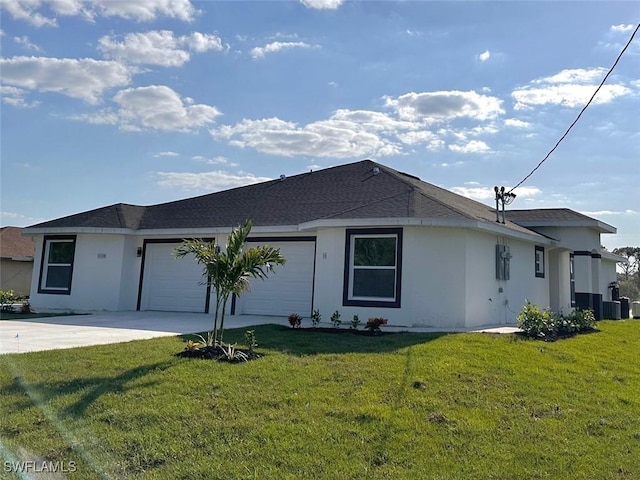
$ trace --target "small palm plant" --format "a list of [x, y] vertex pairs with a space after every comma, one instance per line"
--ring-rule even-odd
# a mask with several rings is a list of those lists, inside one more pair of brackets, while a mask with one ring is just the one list
[[213, 330], [209, 332], [207, 342], [208, 347], [222, 345], [223, 339], [225, 313], [227, 302], [231, 295], [239, 296], [250, 289], [250, 280], [254, 278], [266, 279], [270, 273], [274, 272], [274, 266], [283, 265], [286, 261], [279, 248], [273, 248], [266, 245], [244, 248], [246, 240], [252, 228], [252, 220], [247, 220], [244, 225], [234, 228], [228, 237], [226, 247], [223, 252], [214, 242], [207, 242], [197, 239], [185, 240], [174, 251], [176, 258], [183, 258], [188, 255], [192, 255], [199, 264], [203, 265], [203, 277], [207, 280], [203, 283], [210, 285], [214, 289], [216, 297]]

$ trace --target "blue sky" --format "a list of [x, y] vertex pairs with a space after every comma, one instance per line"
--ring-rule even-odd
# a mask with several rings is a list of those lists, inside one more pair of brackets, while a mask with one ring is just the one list
[[[640, 18], [638, 2], [408, 2], [317, 0], [270, 2], [200, 2], [184, 0], [139, 0], [132, 2], [89, 0], [1, 0], [1, 224], [23, 226], [118, 202], [149, 205], [368, 158], [492, 205], [494, 185], [514, 186], [541, 160], [578, 114], [630, 37]], [[609, 248], [640, 244], [640, 39], [638, 35], [589, 109], [549, 160], [518, 190], [512, 208], [567, 207], [590, 215], [618, 227], [618, 235], [604, 235], [603, 242]]]

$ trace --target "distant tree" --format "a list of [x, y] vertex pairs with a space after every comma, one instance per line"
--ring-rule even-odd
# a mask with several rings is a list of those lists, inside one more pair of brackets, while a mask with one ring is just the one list
[[633, 300], [640, 300], [640, 247], [623, 247], [614, 249], [613, 253], [620, 255], [626, 258], [628, 262], [618, 262], [618, 265], [623, 272], [618, 275], [618, 281], [620, 288], [620, 296], [627, 297]]
[[622, 271], [625, 277], [625, 280], [629, 280], [629, 277], [632, 276], [638, 272], [640, 265], [640, 247], [624, 247], [620, 248], [614, 248], [613, 253], [624, 257], [627, 259], [627, 263], [623, 262], [618, 262], [618, 265]]

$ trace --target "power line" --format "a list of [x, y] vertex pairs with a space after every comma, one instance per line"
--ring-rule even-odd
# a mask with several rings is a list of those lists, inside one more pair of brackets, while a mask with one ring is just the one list
[[596, 96], [605, 83], [606, 81], [617, 65], [619, 61], [633, 40], [640, 27], [640, 22], [636, 27], [628, 41], [603, 79], [589, 100], [579, 113], [576, 118], [561, 137], [547, 154], [537, 165], [534, 169], [512, 188], [510, 189], [508, 193], [512, 192], [521, 185], [537, 171], [541, 166], [550, 156], [569, 133]]

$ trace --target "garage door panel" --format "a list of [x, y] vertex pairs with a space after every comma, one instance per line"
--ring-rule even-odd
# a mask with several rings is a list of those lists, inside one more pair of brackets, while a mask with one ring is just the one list
[[150, 310], [191, 312], [204, 312], [206, 300], [206, 287], [203, 283], [202, 266], [198, 264], [192, 256], [187, 256], [181, 259], [176, 259], [173, 253], [175, 248], [179, 243], [151, 243], [146, 246], [145, 263], [145, 271], [143, 279], [143, 309]]
[[312, 303], [315, 246], [315, 242], [285, 242], [273, 243], [268, 244], [276, 248], [280, 248], [281, 252], [286, 259], [286, 265], [276, 267], [266, 280], [255, 279], [251, 280], [251, 290], [243, 295], [242, 302], [242, 313], [258, 315], [276, 315], [280, 316], [298, 313], [303, 316], [310, 315]]

